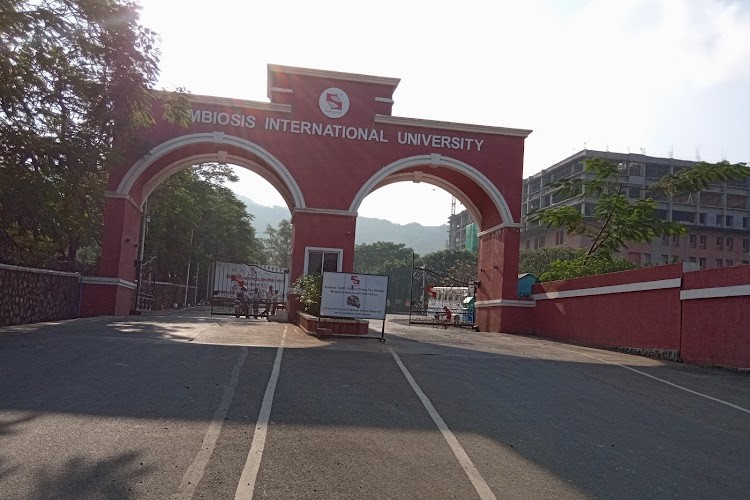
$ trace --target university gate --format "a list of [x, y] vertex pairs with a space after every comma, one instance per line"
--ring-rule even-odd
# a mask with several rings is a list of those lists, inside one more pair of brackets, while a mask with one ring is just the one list
[[425, 182], [447, 190], [465, 205], [480, 227], [476, 298], [477, 324], [482, 331], [521, 331], [524, 303], [517, 300], [519, 230], [524, 142], [529, 130], [452, 123], [392, 116], [391, 111], [398, 79], [274, 65], [268, 65], [268, 103], [190, 94], [191, 124], [186, 128], [163, 120], [163, 104], [157, 101], [152, 112], [158, 123], [140, 132], [136, 146], [111, 174], [106, 195], [102, 257], [99, 276], [84, 279], [81, 314], [88, 316], [106, 314], [127, 315], [132, 307], [135, 288], [135, 262], [139, 245], [141, 212], [148, 197], [163, 180], [182, 169], [205, 162], [234, 163], [259, 174], [278, 190], [291, 211], [293, 228], [290, 279], [321, 270], [352, 272], [357, 211], [367, 194], [387, 184], [403, 181]]

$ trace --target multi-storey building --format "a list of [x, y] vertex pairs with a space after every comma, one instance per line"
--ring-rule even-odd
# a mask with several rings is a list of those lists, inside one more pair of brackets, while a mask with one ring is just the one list
[[[464, 210], [456, 214], [452, 214], [449, 218], [448, 223], [448, 240], [446, 246], [448, 250], [462, 250], [466, 249], [472, 251], [476, 251], [476, 243], [472, 241], [472, 224], [476, 225], [468, 210]], [[474, 241], [476, 238], [476, 231], [474, 227]], [[474, 247], [472, 250], [472, 242]]]
[[[694, 262], [701, 268], [725, 267], [750, 263], [750, 178], [713, 184], [705, 190], [687, 195], [654, 197], [657, 202], [657, 215], [664, 220], [680, 222], [688, 227], [688, 233], [683, 236], [657, 238], [646, 244], [631, 244], [621, 252], [622, 256], [639, 265], [659, 264], [677, 261]], [[637, 154], [583, 150], [523, 181], [521, 250], [558, 246], [586, 248], [592, 243], [584, 237], [567, 234], [562, 228], [549, 228], [528, 222], [526, 215], [536, 210], [561, 205], [575, 206], [585, 215], [592, 215], [596, 202], [594, 198], [567, 197], [559, 193], [550, 185], [563, 178], [584, 178], [584, 160], [596, 157], [604, 158], [619, 164], [627, 196], [631, 199], [644, 198], [648, 186], [665, 175], [693, 167], [697, 162], [667, 158], [660, 158]]]

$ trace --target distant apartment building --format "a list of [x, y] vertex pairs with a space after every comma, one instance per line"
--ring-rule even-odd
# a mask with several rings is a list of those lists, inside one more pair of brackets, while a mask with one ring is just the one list
[[[689, 228], [687, 235], [657, 238], [646, 244], [630, 244], [620, 254], [637, 265], [653, 265], [680, 261], [696, 263], [701, 269], [724, 267], [750, 263], [750, 178], [714, 184], [705, 190], [687, 195], [654, 197], [657, 202], [657, 215], [664, 220], [680, 222]], [[591, 242], [584, 237], [568, 234], [561, 228], [549, 228], [527, 222], [527, 214], [539, 209], [567, 205], [576, 207], [585, 215], [592, 215], [597, 199], [568, 197], [555, 192], [551, 185], [558, 180], [566, 178], [584, 178], [584, 160], [596, 157], [605, 158], [620, 165], [627, 196], [631, 199], [643, 198], [647, 187], [665, 175], [693, 167], [697, 162], [636, 154], [583, 150], [523, 181], [521, 250], [549, 247], [569, 247], [588, 248]]]
[[449, 218], [448, 223], [448, 239], [446, 247], [449, 250], [467, 250], [475, 254], [478, 247], [477, 226], [467, 209], [456, 214], [452, 214]]

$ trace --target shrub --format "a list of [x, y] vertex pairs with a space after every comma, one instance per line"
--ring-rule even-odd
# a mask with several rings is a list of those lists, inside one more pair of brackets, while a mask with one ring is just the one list
[[305, 313], [317, 316], [320, 314], [320, 309], [322, 289], [322, 274], [309, 274], [300, 277], [291, 285], [298, 290], [300, 294], [300, 306]]

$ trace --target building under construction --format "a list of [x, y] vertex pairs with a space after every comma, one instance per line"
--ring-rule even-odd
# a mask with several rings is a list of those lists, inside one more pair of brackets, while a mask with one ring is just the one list
[[[681, 261], [694, 263], [701, 269], [723, 267], [750, 263], [750, 178], [713, 184], [707, 189], [693, 194], [655, 197], [657, 215], [664, 220], [679, 222], [687, 226], [689, 232], [684, 236], [661, 237], [644, 244], [632, 244], [622, 250], [621, 255], [637, 265], [653, 265]], [[526, 215], [540, 209], [565, 205], [577, 207], [584, 215], [593, 215], [596, 199], [571, 197], [556, 192], [553, 183], [566, 178], [584, 178], [584, 162], [595, 157], [603, 158], [619, 164], [622, 172], [622, 182], [630, 199], [645, 198], [647, 187], [664, 176], [694, 166], [699, 162], [667, 158], [653, 157], [639, 154], [584, 150], [524, 180], [521, 213], [521, 251], [549, 247], [589, 248], [591, 242], [585, 237], [567, 234], [564, 229], [529, 223]], [[448, 248], [464, 248], [467, 228], [474, 222], [467, 210], [450, 216]]]

